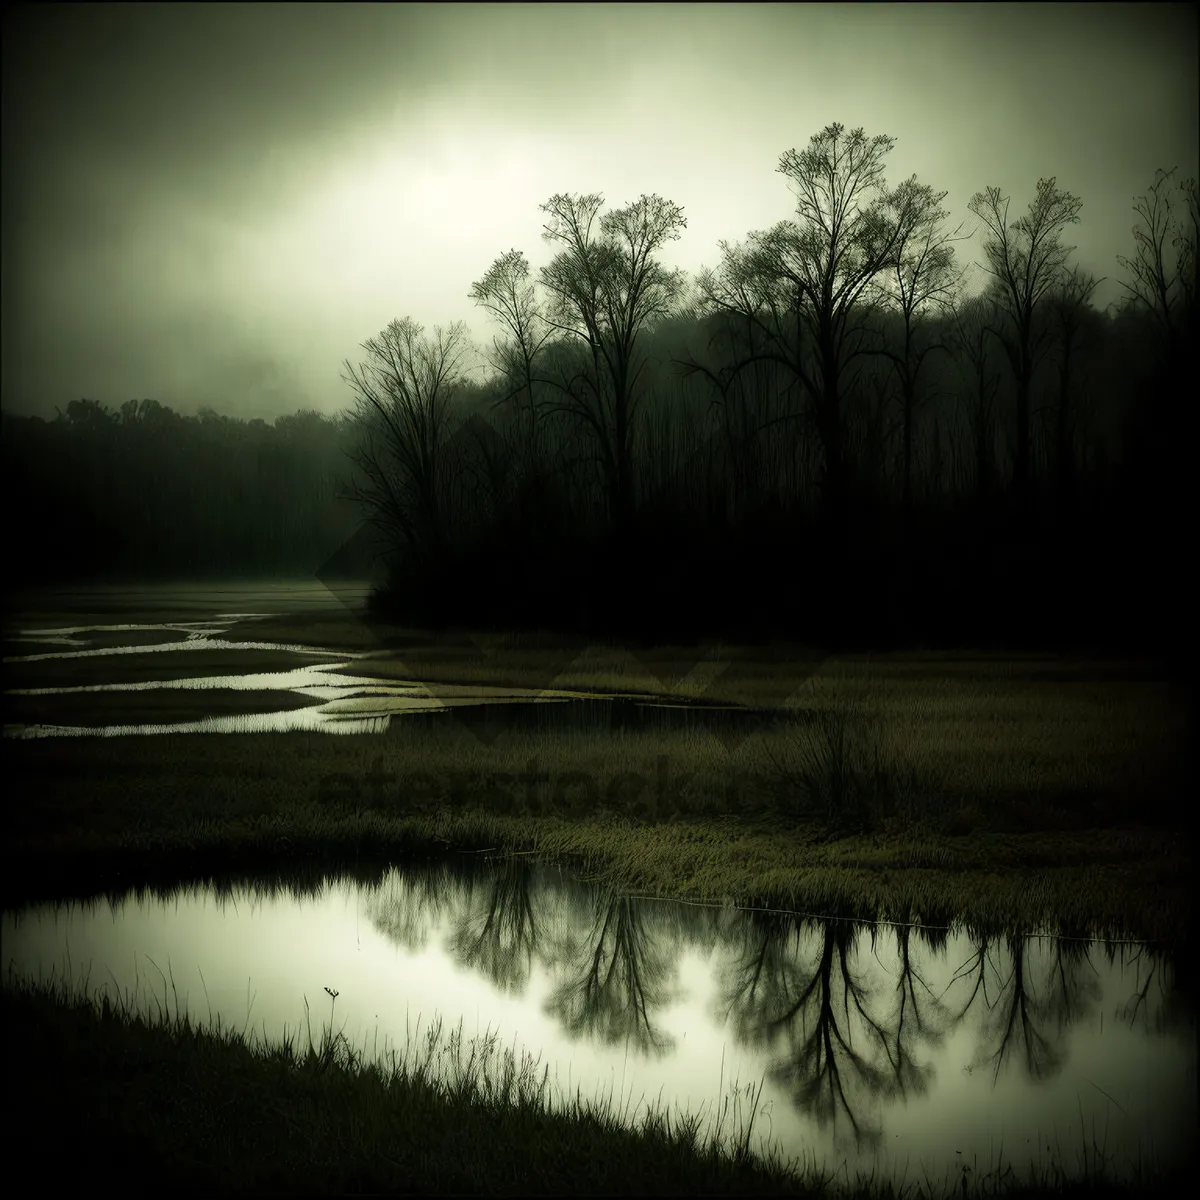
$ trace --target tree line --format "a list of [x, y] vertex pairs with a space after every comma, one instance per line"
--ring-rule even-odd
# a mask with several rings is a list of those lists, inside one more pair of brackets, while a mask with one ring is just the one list
[[[366, 342], [367, 361], [347, 368], [362, 429], [357, 496], [392, 551], [390, 584], [375, 597], [381, 610], [415, 619], [543, 625], [661, 635], [766, 634], [855, 642], [1106, 642], [1175, 636], [1183, 619], [1188, 377], [1195, 357], [1197, 187], [1161, 170], [1136, 207], [1133, 253], [1121, 257], [1125, 301], [1102, 313], [1090, 303], [1099, 281], [1073, 263], [1065, 237], [1083, 202], [1048, 178], [1019, 215], [999, 187], [985, 187], [969, 201], [975, 228], [948, 228], [943, 193], [912, 178], [889, 189], [883, 169], [894, 139], [830, 125], [777, 167], [796, 195], [795, 217], [721, 247], [719, 264], [691, 279], [662, 265], [660, 251], [687, 226], [680, 207], [656, 195], [603, 214], [600, 195], [556, 195], [541, 207], [554, 258], [535, 276], [520, 249], [499, 256], [469, 294], [499, 325], [486, 381], [468, 379], [464, 326], [425, 333], [408, 317]], [[969, 295], [955, 243], [981, 237], [986, 286]]]
[[[219, 576], [312, 576], [327, 566], [333, 574], [365, 574], [371, 559], [352, 543], [362, 517], [345, 497], [355, 434], [348, 418], [303, 411], [268, 424], [260, 419], [246, 421], [205, 410], [189, 418], [154, 400], [128, 401], [119, 410], [83, 398], [72, 402], [52, 420], [3, 414], [4, 475], [9, 522], [6, 555], [10, 583]], [[343, 547], [350, 552], [344, 564], [334, 558]]]
[[[1091, 302], [1099, 281], [1073, 263], [1065, 237], [1083, 202], [1049, 178], [1019, 214], [1001, 188], [988, 185], [970, 199], [973, 228], [950, 227], [942, 193], [913, 177], [889, 188], [884, 171], [893, 140], [832, 124], [777, 165], [795, 197], [795, 216], [738, 243], [721, 242], [718, 264], [691, 278], [662, 264], [661, 251], [687, 227], [681, 207], [655, 194], [606, 212], [602, 196], [557, 194], [540, 207], [553, 259], [535, 274], [521, 249], [501, 254], [468, 293], [499, 327], [483, 377], [474, 372], [465, 325], [426, 332], [411, 316], [364, 342], [365, 360], [345, 366], [354, 404], [337, 419], [301, 414], [275, 426], [158, 414], [148, 421], [72, 406], [59, 421], [20, 431], [30, 469], [18, 486], [62, 514], [55, 527], [103, 561], [178, 563], [296, 565], [326, 543], [339, 495], [351, 498], [374, 532], [386, 579], [372, 601], [381, 613], [422, 624], [523, 625], [650, 636], [757, 635], [867, 644], [1169, 643], [1186, 632], [1187, 479], [1196, 322], [1197, 185], [1162, 170], [1134, 205], [1133, 243], [1120, 263], [1124, 300], [1102, 312]], [[971, 292], [956, 248], [970, 237], [982, 242], [984, 288]], [[95, 484], [88, 470], [123, 484]]]

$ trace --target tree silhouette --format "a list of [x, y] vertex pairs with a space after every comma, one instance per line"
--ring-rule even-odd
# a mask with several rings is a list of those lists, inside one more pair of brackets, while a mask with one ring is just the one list
[[1009, 971], [1002, 975], [999, 953], [990, 956], [983, 952], [979, 954], [980, 976], [990, 964], [999, 984], [995, 998], [988, 998], [985, 985], [984, 997], [988, 1004], [983, 1016], [981, 1041], [970, 1069], [991, 1065], [993, 1081], [998, 1079], [1002, 1068], [1007, 1061], [1016, 1058], [1025, 1074], [1034, 1081], [1044, 1082], [1059, 1074], [1065, 1062], [1064, 1046], [1045, 1031], [1046, 1020], [1051, 1014], [1045, 999], [1037, 996], [1032, 984], [1028, 954], [1030, 938], [1012, 935], [1003, 939], [1009, 958]]
[[912, 982], [918, 978], [909, 956], [906, 960], [908, 973], [899, 986], [897, 1007], [890, 1020], [876, 1015], [861, 966], [854, 960], [863, 929], [852, 921], [829, 919], [806, 921], [786, 915], [750, 913], [743, 924], [741, 953], [722, 973], [720, 1017], [733, 1017], [739, 1040], [770, 1048], [782, 1042], [770, 1074], [789, 1091], [799, 1109], [813, 1115], [821, 1126], [847, 1120], [854, 1141], [871, 1143], [880, 1137], [879, 1100], [924, 1093], [932, 1079], [931, 1068], [917, 1060], [922, 1039], [936, 1040], [933, 1013], [936, 1005], [930, 996], [916, 1000]]
[[586, 347], [591, 369], [576, 373], [569, 383], [557, 382], [560, 399], [547, 404], [548, 411], [560, 411], [578, 419], [592, 432], [607, 485], [610, 522], [620, 538], [630, 534], [634, 501], [633, 454], [641, 398], [637, 382], [645, 361], [638, 356], [639, 337], [655, 320], [669, 314], [684, 285], [683, 272], [668, 270], [654, 257], [668, 241], [677, 240], [686, 223], [681, 207], [656, 195], [643, 195], [635, 202], [600, 217], [598, 237], [595, 220], [603, 201], [602, 196], [557, 194], [540, 207], [547, 217], [543, 240], [564, 247], [541, 273], [541, 282], [551, 297], [546, 323]]
[[362, 344], [370, 357], [356, 367], [347, 362], [345, 378], [355, 393], [359, 415], [366, 433], [354, 459], [365, 480], [352, 486], [351, 494], [363, 505], [372, 523], [403, 547], [435, 556], [444, 550], [447, 534], [445, 519], [446, 449], [452, 430], [451, 396], [462, 377], [462, 360], [466, 345], [466, 326], [460, 323], [436, 332], [433, 341], [423, 338], [423, 328], [410, 318], [391, 322], [384, 331]]
[[796, 220], [781, 222], [765, 233], [751, 233], [742, 248], [721, 242], [722, 260], [719, 269], [700, 272], [700, 287], [709, 311], [725, 311], [744, 319], [753, 348], [728, 369], [732, 375], [759, 361], [774, 361], [790, 369], [804, 386], [824, 456], [825, 507], [835, 545], [844, 539], [850, 481], [844, 389], [854, 359], [869, 352], [863, 345], [862, 301], [881, 274], [901, 261], [901, 253], [932, 220], [941, 197], [911, 181], [889, 194], [884, 181], [884, 160], [895, 140], [882, 134], [868, 139], [861, 127], [846, 135], [843, 125], [834, 123], [812, 138], [807, 149], [785, 151], [777, 169], [790, 182], [797, 198]]
[[1147, 193], [1135, 199], [1134, 210], [1142, 220], [1132, 228], [1136, 249], [1132, 257], [1118, 255], [1118, 262], [1132, 277], [1119, 281], [1133, 301], [1144, 306], [1153, 316], [1160, 330], [1164, 345], [1173, 346], [1189, 323], [1194, 323], [1198, 273], [1197, 248], [1200, 243], [1200, 197], [1194, 178], [1174, 185], [1170, 183], [1178, 168], [1167, 171], [1159, 169]]
[[532, 893], [533, 876], [527, 859], [509, 856], [484, 887], [482, 906], [467, 907], [458, 920], [448, 946], [459, 961], [468, 967], [479, 970], [500, 990], [520, 995], [524, 990], [539, 942], [539, 922]]
[[1081, 340], [1095, 329], [1087, 323], [1092, 294], [1101, 281], [1076, 266], [1063, 274], [1059, 283], [1048, 295], [1057, 330], [1059, 354], [1059, 372], [1057, 404], [1054, 416], [1053, 453], [1054, 474], [1061, 513], [1069, 509], [1075, 498], [1078, 438], [1080, 417], [1073, 387], [1075, 381], [1072, 370], [1077, 361]]
[[921, 339], [918, 319], [930, 309], [946, 309], [952, 305], [964, 274], [954, 266], [954, 241], [961, 240], [942, 227], [949, 213], [939, 207], [947, 192], [936, 193], [927, 185], [920, 185], [913, 176], [887, 197], [886, 204], [897, 229], [894, 263], [881, 276], [881, 287], [902, 316], [903, 338], [898, 350], [885, 346], [881, 352], [892, 362], [900, 385], [903, 444], [903, 503], [907, 533], [912, 505], [913, 423], [919, 396], [919, 379], [928, 354], [935, 350], [948, 351], [941, 340]]
[[969, 374], [970, 386], [960, 393], [960, 405], [966, 411], [973, 471], [972, 477], [978, 500], [983, 501], [990, 495], [993, 486], [996, 445], [996, 399], [1000, 381], [998, 374], [992, 369], [987, 350], [990, 337], [989, 330], [997, 318], [986, 297], [972, 297], [960, 301], [955, 308], [952, 338], [962, 364]]
[[1038, 181], [1037, 192], [1027, 214], [1008, 224], [1009, 197], [1004, 197], [998, 187], [991, 186], [973, 196], [967, 207], [982, 220], [990, 235], [984, 240], [985, 268], [997, 282], [993, 296], [1004, 320], [992, 329], [1002, 344], [1012, 371], [1016, 390], [1016, 437], [1013, 473], [1017, 489], [1022, 495], [1031, 475], [1031, 393], [1034, 368], [1047, 347], [1049, 328], [1036, 320], [1039, 302], [1058, 281], [1067, 258], [1074, 248], [1063, 246], [1059, 237], [1066, 224], [1078, 223], [1081, 199], [1057, 188], [1054, 177]]

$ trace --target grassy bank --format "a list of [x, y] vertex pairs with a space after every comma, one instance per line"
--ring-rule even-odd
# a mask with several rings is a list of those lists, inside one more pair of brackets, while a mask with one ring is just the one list
[[[765, 1164], [748, 1155], [744, 1138], [698, 1139], [698, 1124], [644, 1115], [640, 1122], [622, 1121], [622, 1113], [578, 1099], [564, 1111], [551, 1112], [544, 1074], [529, 1060], [519, 1064], [490, 1045], [466, 1047], [458, 1036], [421, 1038], [423, 1045], [381, 1067], [369, 1065], [328, 1025], [284, 1043], [264, 1045], [235, 1031], [201, 1028], [171, 1014], [151, 1024], [122, 1006], [87, 1004], [54, 987], [4, 991], [7, 1080], [12, 1148], [52, 1150], [63, 1129], [83, 1132], [83, 1144], [72, 1138], [71, 1160], [81, 1177], [125, 1175], [189, 1193], [493, 1192], [686, 1191], [810, 1194], [780, 1164]], [[71, 1072], [72, 1088], [62, 1089], [63, 1070]]]
[[446, 713], [420, 721], [397, 717], [386, 735], [260, 734], [9, 741], [6, 745], [8, 792], [5, 887], [9, 903], [155, 880], [285, 867], [299, 856], [329, 863], [488, 847], [565, 857], [634, 890], [819, 909], [833, 902], [904, 919], [960, 917], [1029, 929], [1048, 921], [1176, 940], [1190, 932], [1191, 823], [1179, 804], [1187, 765], [1185, 711], [1170, 687], [1137, 676], [1099, 682], [1078, 670], [1037, 678], [1005, 661], [984, 672], [911, 662], [883, 668], [843, 662], [795, 687], [786, 722], [731, 741], [699, 730], [537, 733], [513, 730], [482, 741]]
[[[1057, 1164], [1045, 1165], [1033, 1179], [1021, 1179], [1001, 1162], [951, 1178], [883, 1182], [824, 1175], [811, 1167], [749, 1152], [757, 1111], [754, 1089], [715, 1110], [715, 1130], [702, 1119], [650, 1107], [623, 1114], [608, 1100], [578, 1096], [551, 1108], [545, 1070], [487, 1042], [464, 1045], [460, 1031], [445, 1039], [437, 1026], [401, 1057], [369, 1064], [328, 1024], [314, 1036], [311, 1027], [285, 1043], [261, 1044], [233, 1030], [196, 1026], [171, 1011], [167, 993], [160, 1019], [149, 1023], [124, 1005], [86, 1003], [56, 986], [3, 989], [8, 1118], [4, 1129], [12, 1163], [52, 1162], [60, 1184], [148, 1183], [178, 1193], [338, 1194], [348, 1192], [487, 1194], [771, 1194], [811, 1196], [1089, 1195], [1155, 1194], [1165, 1183], [1147, 1171], [1144, 1181], [1119, 1188], [1106, 1177], [1107, 1165], [1094, 1146], [1084, 1145], [1085, 1178], [1068, 1183]], [[70, 1155], [61, 1154], [64, 1133], [69, 1133]]]

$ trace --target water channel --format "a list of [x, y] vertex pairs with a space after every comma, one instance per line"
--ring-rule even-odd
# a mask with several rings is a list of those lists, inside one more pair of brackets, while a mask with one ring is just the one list
[[[221, 636], [233, 626], [281, 614], [277, 612], [218, 611], [196, 618], [204, 597], [190, 609], [189, 619], [23, 625], [7, 635], [6, 683], [4, 737], [25, 738], [211, 733], [308, 732], [382, 734], [398, 716], [420, 729], [452, 718], [486, 739], [502, 730], [667, 730], [686, 726], [720, 733], [747, 733], [779, 719], [779, 712], [695, 701], [684, 702], [677, 696], [598, 694], [549, 686], [538, 688], [438, 685], [371, 674], [371, 663], [380, 651], [339, 651], [325, 647]], [[120, 608], [123, 593], [85, 593], [84, 606]], [[262, 599], [284, 607], [297, 602], [297, 593], [269, 592]], [[243, 593], [219, 592], [208, 598], [208, 606], [247, 599]], [[36, 719], [29, 714], [48, 705], [55, 720]], [[173, 594], [153, 596], [155, 606], [169, 607]], [[123, 710], [139, 719], [111, 719]], [[299, 602], [311, 604], [314, 598], [301, 590]], [[159, 719], [164, 710], [178, 714], [174, 720]]]

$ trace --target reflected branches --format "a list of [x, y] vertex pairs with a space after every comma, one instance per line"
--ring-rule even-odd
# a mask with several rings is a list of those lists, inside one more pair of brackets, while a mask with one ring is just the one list
[[[600, 890], [540, 869], [523, 856], [496, 863], [473, 862], [385, 880], [367, 906], [379, 930], [409, 948], [420, 948], [435, 925], [447, 929], [443, 947], [457, 965], [483, 977], [501, 994], [523, 994], [536, 966], [545, 971], [551, 988], [542, 1008], [573, 1041], [631, 1048], [646, 1059], [668, 1055], [677, 1041], [662, 1025], [666, 1005], [690, 998], [676, 983], [683, 954], [717, 952], [709, 1014], [741, 1046], [764, 1054], [766, 1074], [817, 1124], [867, 1147], [881, 1136], [888, 1106], [930, 1093], [937, 1081], [936, 1061], [954, 1030], [967, 1029], [974, 1043], [965, 1071], [985, 1071], [994, 1087], [1008, 1070], [1033, 1083], [1048, 1083], [1067, 1066], [1069, 1033], [1095, 1015], [1105, 990], [1090, 941], [1081, 936], [1055, 938], [902, 925], [876, 925], [841, 917], [667, 905]], [[1109, 975], [1135, 972], [1134, 990], [1121, 1016], [1163, 1032], [1173, 1011], [1190, 1020], [1188, 1004], [1162, 985], [1164, 965], [1148, 949], [1107, 944]]]

